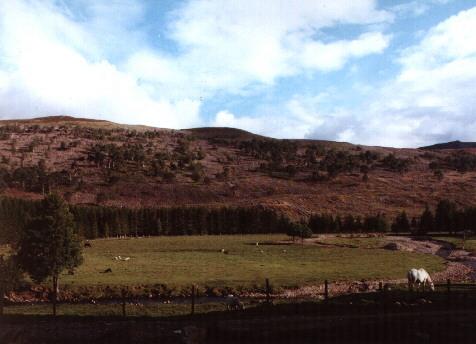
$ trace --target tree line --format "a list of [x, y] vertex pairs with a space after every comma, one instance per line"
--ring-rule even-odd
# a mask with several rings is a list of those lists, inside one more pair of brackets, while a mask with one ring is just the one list
[[[99, 206], [88, 206], [70, 205], [70, 210], [73, 215], [76, 233], [85, 238], [89, 239], [120, 236], [188, 235], [221, 234], [251, 234], [286, 233], [290, 223], [288, 219], [274, 211], [261, 206], [249, 207], [222, 207], [218, 208], [196, 207], [181, 207], [147, 208], [134, 209]], [[23, 228], [29, 219], [38, 215], [40, 211], [39, 201], [31, 201], [5, 197], [0, 199], [0, 242], [10, 242], [15, 240], [20, 233], [19, 229]]]
[[355, 216], [350, 214], [343, 217], [339, 215], [334, 216], [330, 214], [315, 214], [310, 217], [308, 223], [309, 228], [311, 229], [313, 233], [342, 233], [365, 232], [386, 232], [389, 228], [389, 222], [384, 214], [379, 213], [375, 215], [361, 216]]
[[452, 234], [464, 231], [472, 231], [476, 230], [476, 207], [468, 207], [461, 209], [452, 201], [444, 199], [439, 201], [433, 212], [428, 205], [419, 217], [415, 217], [409, 220], [405, 212], [400, 213], [395, 219], [392, 225], [392, 231], [397, 232], [412, 232], [420, 235], [424, 235], [430, 232], [448, 232]]
[[463, 209], [457, 207], [455, 203], [449, 200], [440, 200], [433, 211], [427, 206], [420, 216], [409, 218], [405, 211], [400, 212], [391, 222], [384, 214], [370, 215], [365, 217], [349, 215], [342, 217], [339, 215], [334, 216], [330, 214], [315, 214], [310, 217], [308, 224], [313, 233], [336, 233], [381, 232], [408, 233], [412, 233], [416, 235], [424, 235], [431, 232], [443, 232], [452, 234], [463, 231], [471, 231], [476, 230], [476, 207], [467, 207]]
[[[476, 207], [460, 209], [451, 201], [441, 200], [433, 212], [428, 206], [420, 216], [409, 219], [404, 211], [400, 213], [392, 220], [381, 213], [366, 216], [319, 214], [314, 214], [306, 221], [294, 223], [288, 218], [272, 210], [261, 206], [247, 207], [221, 207], [217, 208], [197, 207], [174, 207], [133, 209], [99, 206], [70, 205], [69, 208], [73, 216], [75, 231], [79, 236], [89, 239], [122, 236], [198, 235], [213, 234], [255, 234], [284, 233], [295, 236], [323, 233], [386, 232], [424, 234], [431, 232], [453, 232], [476, 229]], [[24, 200], [4, 197], [0, 199], [0, 243], [15, 241], [20, 235], [28, 220], [37, 216], [41, 213], [40, 201]]]

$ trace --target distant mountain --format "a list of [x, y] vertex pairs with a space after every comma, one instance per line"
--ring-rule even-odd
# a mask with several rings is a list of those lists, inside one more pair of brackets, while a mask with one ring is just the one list
[[431, 149], [435, 150], [442, 149], [461, 149], [476, 148], [476, 142], [462, 142], [458, 140], [449, 142], [443, 143], [441, 143], [423, 147], [420, 147], [420, 149]]
[[244, 130], [232, 128], [224, 127], [203, 127], [201, 128], [193, 128], [185, 130], [192, 133], [196, 138], [201, 139], [213, 139], [236, 140], [264, 139], [268, 139], [267, 138]]

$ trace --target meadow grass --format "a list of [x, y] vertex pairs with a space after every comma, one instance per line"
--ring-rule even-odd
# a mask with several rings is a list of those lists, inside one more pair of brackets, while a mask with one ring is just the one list
[[[436, 239], [448, 242], [454, 245], [458, 249], [462, 249], [463, 243], [463, 239], [460, 237], [438, 237]], [[465, 245], [464, 246], [465, 250], [475, 253], [476, 253], [476, 238], [472, 238], [470, 239], [466, 239]]]
[[[124, 286], [164, 284], [168, 286], [184, 287], [193, 284], [221, 287], [251, 287], [263, 285], [265, 278], [269, 278], [274, 286], [284, 286], [289, 287], [320, 283], [326, 279], [330, 281], [346, 281], [350, 280], [404, 278], [407, 270], [414, 266], [424, 266], [430, 273], [444, 269], [444, 260], [436, 256], [415, 253], [390, 251], [379, 249], [366, 249], [367, 246], [375, 247], [375, 238], [350, 240], [355, 246], [358, 242], [359, 248], [333, 247], [321, 247], [314, 245], [276, 245], [270, 243], [287, 238], [282, 235], [230, 235], [228, 236], [193, 236], [114, 239], [100, 239], [91, 241], [92, 247], [84, 249], [84, 262], [73, 275], [64, 274], [61, 278], [62, 285], [75, 286]], [[129, 261], [114, 260], [115, 256], [130, 257]], [[102, 273], [110, 267], [113, 273]], [[221, 249], [227, 250], [228, 254], [220, 253]]]
[[354, 237], [332, 236], [328, 236], [318, 240], [320, 242], [333, 245], [338, 245], [355, 246], [361, 248], [381, 248], [385, 242], [384, 238], [378, 237]]

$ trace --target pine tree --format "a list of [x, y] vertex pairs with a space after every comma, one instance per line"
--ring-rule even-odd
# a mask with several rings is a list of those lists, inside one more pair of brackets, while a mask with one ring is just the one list
[[420, 224], [417, 233], [420, 235], [424, 235], [434, 230], [434, 218], [432, 213], [427, 205], [424, 211], [421, 216], [420, 220]]
[[436, 209], [435, 216], [435, 230], [439, 232], [444, 232], [448, 231], [453, 233], [455, 230], [454, 225], [455, 227], [455, 204], [447, 200], [441, 200], [438, 204]]
[[334, 221], [334, 232], [336, 233], [340, 233], [342, 229], [342, 224], [341, 217], [338, 215], [337, 215]]
[[59, 277], [62, 271], [67, 268], [72, 269], [78, 266], [82, 263], [81, 245], [79, 240], [73, 231], [73, 217], [67, 205], [61, 197], [55, 194], [47, 196], [41, 203], [41, 209], [40, 216], [36, 217], [29, 221], [25, 227], [23, 235], [18, 245], [17, 256], [19, 264], [24, 271], [26, 271], [35, 282], [39, 283], [51, 276], [53, 284], [53, 312], [56, 316], [56, 303], [59, 286]]
[[417, 230], [418, 226], [418, 222], [416, 217], [412, 217], [411, 224], [411, 230], [412, 232]]
[[351, 215], [347, 215], [344, 219], [342, 230], [345, 232], [352, 232], [354, 231], [355, 223], [354, 217]]
[[406, 214], [404, 210], [403, 212], [397, 215], [394, 222], [391, 227], [392, 232], [398, 233], [405, 232], [409, 232], [410, 230], [410, 224]]

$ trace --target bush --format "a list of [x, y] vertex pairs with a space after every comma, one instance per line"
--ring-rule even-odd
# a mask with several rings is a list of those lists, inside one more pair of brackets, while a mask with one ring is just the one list
[[287, 235], [293, 237], [293, 242], [296, 236], [302, 238], [300, 239], [308, 238], [312, 237], [313, 232], [312, 231], [307, 225], [300, 223], [290, 223], [287, 231]]

